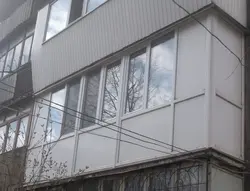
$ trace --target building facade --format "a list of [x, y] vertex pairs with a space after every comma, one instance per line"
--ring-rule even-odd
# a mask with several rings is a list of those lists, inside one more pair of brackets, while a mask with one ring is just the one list
[[248, 106], [248, 50], [249, 4], [247, 0], [88, 0], [23, 0], [19, 2], [12, 0], [0, 0], [0, 67], [1, 71], [0, 90], [0, 124], [2, 173], [0, 179], [3, 190], [17, 189], [32, 190], [145, 191], [163, 190], [184, 191], [233, 191], [248, 190], [249, 159]]

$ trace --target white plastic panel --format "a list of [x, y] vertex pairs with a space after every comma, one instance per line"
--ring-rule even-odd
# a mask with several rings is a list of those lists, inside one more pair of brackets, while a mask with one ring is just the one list
[[[206, 31], [201, 25], [196, 22], [192, 22], [185, 25], [179, 29], [178, 46], [177, 80], [176, 89], [176, 97], [181, 98], [195, 95], [200, 92], [204, 90], [206, 82], [206, 73], [207, 75], [206, 68], [207, 63], [206, 58], [207, 58], [206, 45]], [[206, 19], [202, 19], [202, 23], [206, 25]]]
[[[215, 88], [217, 92], [229, 99], [233, 101], [239, 105], [243, 102], [241, 102], [242, 96], [241, 98], [242, 88], [242, 66], [234, 55], [233, 55], [217, 40], [213, 37], [212, 44], [212, 57], [213, 79], [215, 84]], [[233, 28], [227, 23], [226, 23], [221, 19], [217, 17], [214, 17], [213, 22], [213, 30], [214, 34], [218, 36], [226, 45], [231, 50], [240, 58], [242, 57], [242, 34], [238, 31]]]
[[27, 152], [26, 164], [25, 175], [25, 179], [26, 183], [34, 182], [38, 181], [39, 177], [39, 172], [41, 169], [41, 161], [42, 151], [42, 147], [37, 147], [36, 149], [32, 149]]
[[[42, 99], [41, 99], [37, 98], [35, 104], [33, 112], [31, 127], [30, 136], [30, 148], [32, 148], [38, 146], [42, 144], [44, 140], [45, 132], [47, 124], [47, 119], [49, 111], [49, 107], [46, 105], [49, 105], [49, 102], [44, 100], [43, 99], [49, 100], [50, 98], [50, 94], [46, 94], [41, 96]], [[45, 104], [42, 104], [43, 103]]]
[[[122, 123], [122, 127], [129, 130], [145, 135], [166, 143], [171, 145], [172, 127], [172, 109], [169, 107], [161, 109], [149, 113], [128, 119], [124, 120]], [[144, 142], [131, 137], [127, 136], [123, 134], [121, 136], [121, 140], [128, 141], [137, 144], [137, 145], [133, 145], [133, 144], [121, 141], [120, 150], [120, 162], [123, 163], [132, 162], [145, 159], [159, 157], [168, 154], [164, 152], [171, 152], [171, 149], [162, 148], [162, 147]], [[135, 133], [130, 133], [124, 130], [122, 132], [135, 137], [141, 139], [151, 142], [158, 143], [149, 139], [133, 134]], [[159, 144], [169, 148], [172, 148], [168, 146], [160, 143]], [[144, 148], [139, 145], [151, 148], [153, 149]], [[154, 150], [159, 150], [163, 152], [156, 151]]]
[[211, 175], [210, 181], [211, 179], [211, 191], [243, 191], [243, 179], [242, 179], [239, 177], [231, 174], [225, 171], [223, 171], [215, 167], [212, 167], [212, 171], [210, 177]]
[[[71, 173], [73, 159], [74, 143], [74, 137], [72, 137], [62, 140], [61, 140], [51, 144], [45, 145], [44, 148], [46, 154], [44, 155], [47, 155], [48, 151], [51, 151], [51, 154], [49, 153], [46, 161], [42, 175], [42, 179], [46, 180], [54, 178], [65, 177], [69, 176]], [[43, 161], [45, 161], [44, 158]]]
[[204, 96], [199, 96], [201, 97], [194, 98], [190, 100], [184, 101], [175, 105], [175, 117], [174, 138], [174, 145], [187, 150], [192, 150], [204, 147], [206, 147], [205, 140], [207, 135], [204, 133], [206, 133], [204, 123], [205, 116], [204, 111]]
[[[95, 130], [81, 134], [79, 137], [77, 154], [76, 167], [76, 172], [79, 172], [81, 170], [87, 171], [91, 171], [97, 169], [113, 166], [115, 157], [116, 146], [117, 132], [113, 131], [110, 130], [106, 128], [100, 128]], [[112, 128], [116, 130], [117, 131], [117, 128], [110, 126]], [[111, 138], [106, 138], [109, 137]]]
[[222, 151], [232, 155], [236, 157], [242, 157], [242, 125], [241, 110], [233, 105], [218, 97], [213, 98], [215, 99], [213, 103], [212, 117], [212, 125], [210, 134], [211, 146]]

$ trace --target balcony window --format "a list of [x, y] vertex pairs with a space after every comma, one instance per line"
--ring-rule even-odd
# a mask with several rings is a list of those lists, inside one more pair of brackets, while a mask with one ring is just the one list
[[71, 82], [62, 88], [52, 93], [51, 102], [51, 104], [49, 110], [49, 115], [46, 134], [46, 139], [48, 142], [52, 142], [58, 140], [62, 136], [70, 133], [74, 131], [76, 127], [75, 128], [76, 122], [76, 117], [77, 113], [76, 111], [78, 107], [78, 102], [80, 90], [80, 80], [78, 79]]
[[29, 117], [27, 116], [25, 117], [20, 120], [19, 129], [17, 137], [17, 141], [16, 148], [19, 148], [24, 146], [25, 144], [27, 129], [28, 129]]
[[14, 49], [12, 49], [8, 52], [7, 56], [4, 69], [4, 76], [10, 73], [11, 70], [13, 57], [14, 53]]
[[50, 10], [48, 14], [48, 19], [47, 28], [45, 34], [45, 41], [49, 39], [57, 34], [64, 29], [71, 23], [82, 16], [83, 16], [92, 11], [98, 7], [102, 4], [108, 0], [57, 0], [50, 5]]
[[145, 50], [142, 50], [132, 55], [130, 60], [129, 69], [128, 85], [127, 90], [127, 92], [126, 113], [141, 109], [142, 109], [143, 105], [144, 84], [144, 80], [146, 61], [146, 55]]
[[80, 80], [78, 80], [68, 85], [68, 90], [66, 102], [65, 115], [64, 120], [64, 124], [61, 135], [69, 133], [74, 131], [76, 123], [76, 119], [78, 103], [80, 87]]
[[106, 120], [111, 119], [116, 117], [117, 108], [118, 102], [118, 98], [120, 83], [120, 62], [117, 63], [113, 65], [110, 65], [107, 69], [106, 80], [105, 84], [104, 97], [103, 109], [102, 114], [102, 119], [106, 121]]
[[1, 57], [0, 60], [0, 78], [1, 78], [4, 72], [3, 71], [6, 58], [6, 55], [5, 55]]
[[12, 63], [11, 71], [12, 71], [16, 70], [19, 66], [21, 55], [22, 47], [23, 43], [19, 43], [15, 48], [15, 51]]
[[86, 82], [85, 97], [83, 108], [83, 114], [82, 118], [84, 119], [82, 123], [82, 128], [84, 128], [94, 124], [95, 123], [95, 119], [97, 116], [98, 97], [99, 95], [100, 76], [100, 71], [96, 71], [87, 76]]
[[105, 0], [88, 0], [87, 5], [86, 13], [87, 11], [87, 13], [91, 11], [92, 11], [105, 2], [107, 1]]
[[64, 88], [57, 91], [52, 94], [51, 102], [51, 106], [49, 110], [49, 116], [46, 138], [48, 142], [54, 141], [60, 138], [61, 130], [63, 119], [65, 100], [66, 93], [66, 89]]
[[161, 42], [156, 42], [153, 46], [151, 50], [150, 67], [149, 75], [148, 100], [148, 108], [149, 108], [169, 102], [172, 98], [173, 84], [173, 78], [174, 58], [174, 54], [173, 39], [171, 39]]
[[66, 27], [68, 23], [68, 19], [70, 8], [70, 0], [57, 0], [57, 1], [52, 4], [51, 4], [49, 16], [47, 29], [46, 36], [45, 40], [48, 40], [50, 38], [55, 35]]
[[31, 57], [31, 53], [33, 38], [33, 36], [31, 36], [27, 38], [26, 39], [24, 43], [23, 53], [22, 56], [21, 65], [23, 65], [27, 63], [27, 61], [28, 63]]
[[0, 58], [0, 78], [9, 74], [19, 68], [20, 66], [25, 64], [29, 62], [31, 57], [31, 52], [33, 39], [33, 35], [26, 37], [20, 42], [9, 50], [5, 55]]
[[0, 126], [0, 155], [3, 151], [4, 153], [4, 146], [6, 134], [6, 126], [2, 126], [1, 128]]
[[6, 151], [9, 151], [13, 149], [14, 147], [15, 140], [17, 131], [17, 127], [18, 123], [19, 122], [15, 121], [11, 123], [10, 122], [8, 129], [7, 138], [6, 147]]

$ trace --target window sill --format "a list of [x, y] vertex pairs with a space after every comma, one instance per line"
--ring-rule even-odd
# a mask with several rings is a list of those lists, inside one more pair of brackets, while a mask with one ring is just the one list
[[[111, 0], [106, 0], [105, 2], [98, 6], [96, 8], [89, 12], [85, 14], [78, 18], [74, 21], [69, 24], [62, 30], [53, 36], [46, 40], [45, 41], [46, 36], [45, 35], [46, 35], [46, 31], [45, 31], [44, 36], [44, 40], [42, 44], [43, 45], [50, 41], [61, 34], [62, 33], [72, 26], [79, 22], [86, 17], [94, 12], [95, 12], [96, 9], [98, 9], [103, 6], [109, 1]], [[47, 19], [46, 28], [47, 30], [48, 21]]]
[[96, 124], [85, 128], [79, 129], [78, 132], [79, 136], [81, 134], [88, 133], [88, 132], [103, 128], [113, 128], [115, 132], [116, 131], [117, 131], [116, 127], [112, 126], [115, 125], [116, 119], [117, 118], [112, 118], [114, 119], [111, 119], [105, 122], [98, 122], [101, 124]]
[[151, 107], [153, 108], [143, 109], [139, 110], [124, 114], [121, 118], [121, 120], [124, 120], [139, 116], [145, 114], [149, 113], [153, 111], [165, 108], [171, 106], [171, 103], [173, 102], [169, 102], [167, 103], [159, 106]]

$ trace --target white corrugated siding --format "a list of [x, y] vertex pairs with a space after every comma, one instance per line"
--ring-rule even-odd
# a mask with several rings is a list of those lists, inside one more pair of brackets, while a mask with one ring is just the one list
[[30, 15], [31, 15], [32, 5], [33, 0], [28, 0], [24, 3], [18, 8], [5, 20], [1, 22], [0, 27], [0, 41], [2, 40], [18, 26], [24, 22], [29, 19]]
[[247, 10], [246, 1], [248, 0], [212, 0], [213, 2], [223, 10], [230, 15], [244, 26], [246, 26], [247, 20]]
[[[32, 62], [33, 78], [34, 90], [36, 92], [53, 83], [104, 57], [125, 47], [178, 20], [182, 18], [187, 14], [177, 6], [170, 0], [109, 0], [109, 1], [64, 31], [60, 34], [41, 46], [41, 40], [44, 31], [38, 31], [44, 28], [41, 25], [46, 18], [46, 11], [42, 10], [38, 18], [34, 46], [34, 56]], [[210, 0], [176, 0], [181, 4], [185, 6], [190, 12], [196, 11], [210, 3]]]

